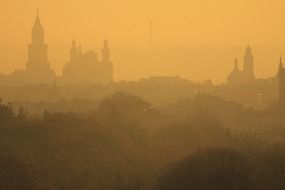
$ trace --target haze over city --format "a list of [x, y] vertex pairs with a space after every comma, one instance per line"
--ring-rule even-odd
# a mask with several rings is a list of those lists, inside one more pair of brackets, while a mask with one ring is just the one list
[[190, 190], [285, 190], [285, 185], [285, 24], [285, 0], [275, 0], [134, 0], [11, 0], [0, 3], [0, 15], [0, 190]]
[[[4, 1], [0, 7], [1, 15], [0, 22], [3, 28], [0, 32], [0, 68], [3, 73], [10, 73], [17, 68], [23, 68], [27, 59], [26, 51], [27, 45], [30, 41], [30, 29], [38, 8], [41, 19], [45, 29], [45, 36], [49, 49], [49, 60], [52, 68], [60, 75], [64, 66], [68, 60], [69, 50], [73, 36], [86, 49], [93, 49], [100, 51], [103, 39], [107, 36], [112, 48], [112, 58], [114, 62], [114, 80], [135, 80], [153, 75], [178, 75], [196, 81], [202, 81], [210, 78], [215, 82], [220, 83], [225, 81], [232, 68], [234, 57], [242, 57], [245, 48], [249, 43], [252, 47], [255, 57], [256, 76], [264, 78], [275, 75], [279, 57], [285, 50], [285, 40], [284, 13], [283, 9], [285, 2], [280, 0], [268, 1], [247, 0], [232, 1], [220, 0], [188, 1], [184, 0], [172, 1], [136, 1], [126, 0], [118, 1], [114, 0], [98, 1], [85, 0], [81, 1], [35, 1], [31, 0], [25, 1], [14, 1]], [[160, 58], [153, 62], [145, 58], [149, 54], [150, 44], [150, 20], [153, 24], [152, 39], [154, 54], [159, 54]]]

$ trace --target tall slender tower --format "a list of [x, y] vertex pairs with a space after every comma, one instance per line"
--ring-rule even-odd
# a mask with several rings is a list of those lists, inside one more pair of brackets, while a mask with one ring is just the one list
[[281, 55], [280, 58], [278, 67], [277, 78], [279, 76], [280, 72], [282, 72], [283, 67], [283, 63]]
[[41, 23], [38, 12], [37, 13], [37, 14], [34, 25], [32, 29], [31, 44], [29, 44], [28, 49], [28, 60], [26, 64], [26, 70], [28, 74], [28, 77], [30, 80], [35, 82], [35, 80], [40, 83], [46, 83], [51, 82], [54, 80], [53, 72], [50, 68], [50, 65], [48, 61], [47, 52], [47, 44], [45, 44], [44, 37], [44, 29]]
[[103, 47], [102, 52], [102, 63], [105, 69], [104, 68], [105, 72], [104, 74], [106, 77], [106, 82], [113, 82], [113, 64], [110, 58], [110, 50], [107, 38], [105, 38]]
[[75, 62], [77, 58], [78, 52], [78, 51], [75, 39], [73, 38], [72, 42], [72, 46], [70, 52], [70, 60], [71, 62]]
[[105, 38], [103, 47], [102, 52], [102, 57], [103, 55], [102, 59], [103, 63], [110, 63], [110, 51], [107, 38]]
[[284, 106], [285, 102], [285, 71], [283, 66], [282, 57], [280, 57], [280, 59], [278, 71], [278, 81], [279, 85], [278, 83], [279, 100], [279, 104], [283, 106]]
[[244, 63], [243, 68], [245, 76], [247, 82], [250, 82], [254, 80], [255, 79], [254, 70], [254, 57], [252, 53], [251, 47], [249, 46], [247, 46], [246, 51], [244, 57]]

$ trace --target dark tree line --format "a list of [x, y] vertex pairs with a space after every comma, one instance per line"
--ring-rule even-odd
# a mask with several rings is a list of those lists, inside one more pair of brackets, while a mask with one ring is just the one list
[[[225, 189], [282, 189], [285, 166], [285, 152], [281, 146], [273, 145], [249, 136], [240, 137], [232, 133], [229, 124], [237, 122], [239, 118], [247, 118], [244, 113], [253, 113], [232, 102], [227, 102], [215, 97], [201, 96], [193, 100], [183, 100], [167, 108], [157, 108], [140, 98], [121, 91], [105, 98], [92, 114], [64, 113], [51, 113], [47, 111], [40, 117], [30, 116], [22, 107], [16, 114], [9, 104], [0, 103], [0, 189], [46, 189], [50, 190], [69, 189], [133, 190], [172, 189], [220, 190]], [[244, 119], [239, 125], [247, 125]], [[223, 117], [227, 111], [230, 117]], [[282, 136], [282, 129], [278, 134]], [[252, 114], [255, 118], [257, 113]]]
[[159, 179], [157, 183], [157, 189], [162, 190], [174, 190], [178, 189], [183, 190], [189, 189], [202, 190], [248, 190], [280, 190], [285, 188], [285, 150], [283, 146], [279, 148], [273, 146], [270, 149], [259, 152], [252, 151], [250, 152], [238, 151], [234, 149], [216, 148], [218, 149], [207, 149], [198, 151], [189, 157], [175, 164], [163, 175]]

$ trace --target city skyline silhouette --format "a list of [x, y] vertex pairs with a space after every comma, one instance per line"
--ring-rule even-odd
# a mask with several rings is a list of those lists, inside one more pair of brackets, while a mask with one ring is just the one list
[[[112, 20], [117, 12], [118, 3], [113, 1], [96, 3], [86, 0], [84, 5], [74, 1], [63, 10], [63, 3], [56, 3], [52, 0], [48, 3], [40, 2], [36, 3], [30, 0], [23, 10], [14, 5], [15, 11], [19, 12], [21, 16], [11, 14], [3, 9], [2, 21], [6, 29], [0, 32], [3, 39], [0, 45], [0, 52], [2, 52], [0, 69], [3, 73], [7, 74], [24, 67], [26, 55], [25, 44], [29, 43], [30, 28], [37, 7], [39, 7], [42, 20], [47, 31], [46, 40], [50, 47], [49, 51], [50, 63], [57, 75], [61, 75], [62, 71], [69, 56], [68, 51], [74, 33], [77, 41], [83, 44], [83, 50], [93, 49], [100, 52], [102, 40], [107, 32], [112, 47], [115, 64], [114, 80], [118, 81], [123, 80], [138, 80], [149, 76], [164, 75], [179, 75], [184, 78], [196, 81], [201, 81], [210, 79], [219, 84], [227, 80], [228, 74], [232, 69], [232, 61], [234, 57], [240, 57], [249, 40], [256, 56], [256, 74], [258, 78], [268, 78], [276, 73], [274, 65], [285, 48], [284, 43], [283, 30], [280, 26], [281, 16], [277, 14], [283, 2], [277, 0], [272, 6], [268, 6], [263, 2], [257, 4], [252, 0], [247, 3], [243, 1], [236, 2], [231, 5], [222, 0], [216, 1], [216, 5], [211, 9], [212, 1], [205, 3], [180, 1], [180, 3], [168, 2], [162, 10], [158, 11], [159, 5], [158, 0], [152, 3], [148, 1], [141, 3], [141, 11], [138, 5], [127, 1], [122, 2], [122, 6], [126, 5], [124, 14], [120, 14]], [[154, 63], [149, 63], [148, 53], [150, 40], [149, 27], [150, 19], [153, 23], [153, 46], [158, 52]], [[229, 14], [229, 19], [224, 19], [222, 15], [217, 13], [219, 7], [226, 7], [225, 14]], [[261, 10], [268, 10], [261, 18], [266, 18], [264, 23], [255, 22], [257, 17], [261, 15]], [[9, 8], [13, 7], [12, 3], [5, 2], [4, 7]], [[206, 9], [214, 18], [202, 14]], [[167, 11], [172, 9], [177, 14], [167, 15]], [[185, 12], [187, 8], [191, 10], [197, 8], [203, 12], [192, 11]], [[11, 22], [3, 22], [11, 18]], [[243, 9], [245, 14], [239, 14]], [[79, 14], [72, 15], [73, 11]], [[11, 56], [15, 53], [19, 56]], [[219, 19], [226, 22], [221, 23]]]
[[11, 0], [0, 2], [0, 21], [2, 28], [0, 32], [0, 190], [176, 190], [285, 190], [285, 76], [284, 53], [285, 49], [284, 0], [139, 0]]

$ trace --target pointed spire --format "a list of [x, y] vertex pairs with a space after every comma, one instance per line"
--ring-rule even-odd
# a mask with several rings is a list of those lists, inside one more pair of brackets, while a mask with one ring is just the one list
[[238, 65], [238, 58], [235, 58], [234, 63], [235, 63], [235, 67], [239, 66]]
[[248, 40], [248, 44], [246, 48], [246, 52], [247, 54], [251, 54], [252, 52], [252, 50], [249, 42]]
[[103, 44], [102, 53], [103, 58], [102, 60], [103, 62], [108, 63], [110, 62], [110, 53], [107, 37], [107, 35], [105, 35], [104, 46]]
[[279, 69], [283, 69], [283, 67], [282, 56], [280, 56]]
[[282, 56], [280, 56], [279, 64], [277, 74], [276, 76], [279, 77], [280, 77], [280, 76], [283, 72], [283, 65]]
[[34, 27], [39, 27], [37, 26], [42, 27], [39, 15], [39, 10], [37, 7], [36, 18], [35, 22]]
[[107, 45], [108, 47], [108, 43], [107, 34], [105, 33], [104, 45]]
[[104, 44], [103, 48], [105, 49], [109, 49], [108, 41], [107, 36], [107, 34], [105, 34]]
[[76, 45], [75, 34], [73, 33], [72, 46], [73, 49], [76, 49]]

